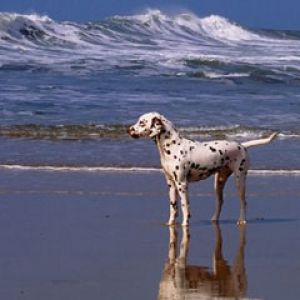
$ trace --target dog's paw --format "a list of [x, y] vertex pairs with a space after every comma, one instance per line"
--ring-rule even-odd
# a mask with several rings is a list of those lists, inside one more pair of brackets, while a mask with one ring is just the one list
[[212, 217], [211, 220], [211, 222], [216, 224], [219, 223], [219, 219], [215, 217]]
[[237, 225], [244, 225], [248, 222], [244, 219], [240, 219], [237, 221]]
[[183, 227], [188, 227], [189, 226], [189, 222], [184, 222], [180, 225]]
[[166, 222], [165, 225], [168, 226], [175, 226], [176, 225], [176, 221], [174, 220], [173, 220]]

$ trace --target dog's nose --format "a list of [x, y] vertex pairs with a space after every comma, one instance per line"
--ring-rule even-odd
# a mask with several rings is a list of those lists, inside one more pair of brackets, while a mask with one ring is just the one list
[[132, 126], [130, 126], [127, 128], [127, 132], [130, 136], [131, 135], [133, 130]]
[[135, 131], [133, 127], [134, 126], [129, 126], [127, 129], [127, 133], [133, 138], [138, 138], [139, 137], [136, 133], [135, 135]]

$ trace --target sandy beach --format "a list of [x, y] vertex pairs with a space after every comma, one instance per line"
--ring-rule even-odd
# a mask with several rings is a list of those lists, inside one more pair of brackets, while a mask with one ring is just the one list
[[239, 227], [234, 224], [238, 213], [238, 203], [232, 181], [225, 191], [225, 203], [220, 226], [212, 226], [209, 221], [213, 210], [213, 199], [212, 180], [205, 181], [191, 186], [192, 221], [188, 232], [178, 227], [170, 230], [162, 223], [167, 219], [168, 211], [167, 191], [163, 176], [160, 172], [67, 172], [4, 170], [0, 171], [0, 236], [1, 240], [0, 255], [0, 299], [35, 299], [52, 300], [101, 299], [105, 300], [128, 299], [283, 299], [300, 299], [299, 227], [300, 223], [299, 203], [300, 193], [299, 176], [249, 176], [248, 183], [249, 222], [246, 227]]

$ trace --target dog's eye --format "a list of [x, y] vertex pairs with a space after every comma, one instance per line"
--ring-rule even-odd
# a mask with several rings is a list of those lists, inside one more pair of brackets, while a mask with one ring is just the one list
[[142, 121], [140, 121], [139, 124], [139, 126], [144, 127], [147, 125]]

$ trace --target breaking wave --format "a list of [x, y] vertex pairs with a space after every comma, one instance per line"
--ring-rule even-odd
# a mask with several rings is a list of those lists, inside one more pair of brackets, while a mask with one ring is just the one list
[[164, 14], [158, 10], [148, 10], [145, 14], [130, 16], [114, 16], [98, 22], [77, 23], [73, 22], [57, 22], [46, 16], [33, 15], [24, 15], [13, 13], [0, 13], [0, 54], [1, 58], [0, 71], [47, 70], [53, 70], [67, 72], [97, 72], [119, 68], [124, 70], [146, 74], [178, 75], [191, 76], [213, 80], [241, 78], [245, 79], [278, 81], [287, 80], [298, 80], [300, 76], [300, 58], [299, 54], [300, 36], [294, 32], [251, 30], [245, 28], [221, 16], [213, 15], [201, 18], [192, 13], [180, 14], [172, 16]]

